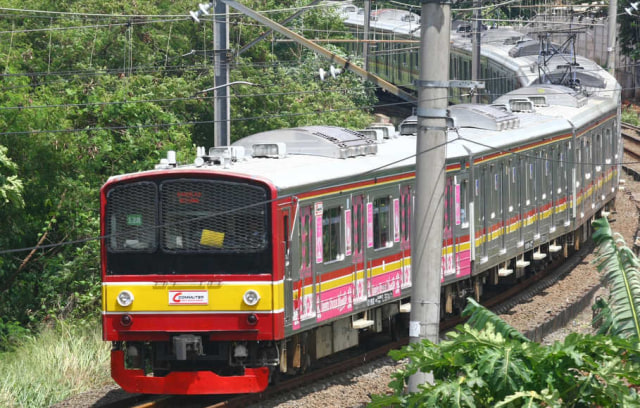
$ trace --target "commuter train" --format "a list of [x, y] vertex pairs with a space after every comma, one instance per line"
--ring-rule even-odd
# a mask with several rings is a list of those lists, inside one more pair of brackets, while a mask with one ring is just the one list
[[[414, 197], [424, 193], [415, 182], [416, 118], [409, 118], [398, 128], [381, 124], [361, 132], [336, 127], [316, 126], [261, 132], [224, 147], [198, 148], [193, 163], [179, 164], [173, 151], [153, 170], [111, 177], [101, 189], [101, 231], [103, 338], [112, 343], [111, 366], [113, 379], [126, 391], [156, 394], [220, 394], [262, 392], [277, 375], [303, 372], [313, 361], [358, 344], [362, 332], [396, 332], [410, 309], [412, 278], [411, 257]], [[451, 105], [447, 150], [443, 229], [441, 258], [442, 316], [459, 311], [469, 295], [479, 299], [486, 288], [530, 274], [552, 258], [566, 256], [590, 235], [590, 220], [609, 211], [618, 187], [622, 149], [620, 134], [620, 88], [613, 77], [587, 60], [572, 64], [573, 75], [540, 77], [497, 98], [492, 104]], [[556, 72], [564, 56], [549, 58]], [[519, 57], [511, 57], [503, 65], [521, 65]]]
[[[479, 81], [484, 82], [485, 88], [473, 90], [480, 96], [480, 102], [489, 103], [505, 93], [517, 88], [539, 82], [541, 77], [546, 78], [571, 75], [588, 87], [591, 82], [588, 73], [597, 66], [591, 60], [575, 55], [572, 33], [568, 33], [565, 44], [554, 44], [548, 41], [546, 32], [540, 33], [535, 37], [523, 34], [510, 27], [493, 26], [489, 27], [482, 25], [481, 36]], [[420, 16], [410, 11], [397, 9], [384, 8], [371, 11], [369, 39], [375, 42], [369, 45], [368, 69], [391, 83], [415, 90], [414, 81], [419, 76], [419, 64]], [[451, 34], [449, 76], [450, 80], [472, 80], [472, 24], [464, 21], [453, 21]], [[333, 2], [346, 25], [359, 40], [364, 38], [364, 12], [350, 2]], [[469, 89], [451, 87], [449, 94], [451, 103], [471, 102]], [[564, 54], [564, 62], [549, 64], [547, 59], [556, 53]], [[362, 56], [362, 45], [348, 47], [349, 53]], [[583, 69], [572, 72], [570, 65], [574, 61]]]

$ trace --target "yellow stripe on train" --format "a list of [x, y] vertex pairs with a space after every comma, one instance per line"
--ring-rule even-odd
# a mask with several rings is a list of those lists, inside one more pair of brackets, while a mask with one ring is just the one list
[[[103, 311], [108, 312], [167, 312], [191, 312], [222, 311], [226, 312], [241, 311], [265, 311], [280, 310], [284, 309], [283, 282], [244, 282], [240, 284], [202, 283], [167, 284], [148, 282], [143, 282], [119, 283], [107, 283], [102, 285]], [[255, 290], [260, 298], [256, 306], [248, 306], [243, 299], [245, 293], [250, 290]], [[126, 290], [134, 297], [131, 305], [125, 307], [118, 303], [118, 295]]]

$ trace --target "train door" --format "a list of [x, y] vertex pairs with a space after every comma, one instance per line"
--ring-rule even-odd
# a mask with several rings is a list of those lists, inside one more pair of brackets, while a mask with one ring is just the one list
[[583, 156], [585, 176], [585, 186], [587, 198], [585, 214], [590, 214], [595, 206], [596, 184], [596, 180], [594, 172], [593, 153], [592, 144], [593, 146], [593, 134], [590, 133], [584, 143], [584, 156]]
[[587, 187], [587, 182], [588, 180], [586, 172], [585, 156], [584, 153], [586, 144], [584, 138], [577, 143], [575, 151], [577, 155], [576, 160], [576, 165], [577, 173], [576, 179], [578, 208], [577, 215], [580, 219], [579, 223], [581, 223], [585, 213], [585, 206]]
[[614, 151], [613, 146], [612, 133], [611, 128], [606, 127], [604, 134], [604, 148], [603, 157], [604, 161], [603, 165], [603, 169], [605, 179], [605, 183], [604, 194], [607, 195], [611, 194], [613, 191], [614, 182], [615, 182], [613, 175], [614, 166], [611, 164], [615, 162], [613, 159]]
[[501, 173], [499, 169], [500, 163], [488, 165], [486, 175], [485, 184], [486, 200], [485, 198], [487, 224], [486, 231], [487, 237], [489, 241], [487, 251], [489, 257], [494, 258], [499, 252], [502, 246], [501, 213], [500, 215], [501, 205]]
[[401, 286], [404, 289], [411, 287], [411, 234], [413, 211], [414, 205], [412, 185], [405, 185], [400, 187], [400, 231], [401, 237], [400, 244], [402, 255], [402, 272], [403, 270]]
[[607, 171], [603, 172], [604, 163], [603, 156], [603, 145], [602, 132], [601, 128], [597, 128], [597, 133], [595, 137], [593, 149], [594, 175], [594, 179], [596, 183], [596, 193], [595, 200], [596, 204], [600, 203], [604, 198], [603, 192], [605, 185], [605, 181], [604, 176]]
[[442, 252], [442, 268], [443, 280], [446, 281], [450, 280], [456, 277], [457, 269], [455, 265], [455, 254], [453, 238], [454, 234], [454, 199], [453, 176], [447, 176], [445, 181], [444, 204], [444, 213]]
[[313, 256], [314, 250], [313, 246], [312, 227], [312, 205], [300, 207], [297, 225], [298, 231], [297, 254], [299, 257], [296, 267], [292, 267], [291, 280], [293, 302], [292, 325], [293, 330], [299, 329], [305, 320], [311, 319], [315, 318], [315, 289], [313, 269]]
[[[467, 172], [460, 172], [454, 177], [453, 194], [453, 210], [454, 232], [454, 246], [456, 273], [457, 277], [461, 277], [471, 275], [471, 255], [470, 244], [468, 212], [468, 191], [469, 177]], [[461, 168], [465, 169], [464, 162]]]
[[553, 211], [552, 186], [552, 163], [550, 159], [552, 156], [552, 151], [548, 148], [546, 148], [540, 152], [540, 172], [541, 176], [539, 193], [540, 199], [538, 223], [538, 234], [543, 242], [547, 241], [552, 221], [551, 215]]
[[365, 303], [367, 298], [366, 259], [366, 233], [366, 214], [365, 197], [362, 195], [354, 195], [352, 198], [352, 229], [353, 233], [352, 252], [353, 271], [354, 291], [354, 304]]
[[563, 223], [565, 227], [570, 225], [571, 219], [573, 201], [574, 189], [571, 185], [572, 181], [572, 170], [571, 142], [562, 143], [560, 150], [560, 157], [559, 161], [560, 171], [560, 178], [558, 191], [560, 195], [560, 199], [563, 205], [560, 207], [564, 209], [563, 215], [559, 221], [559, 223]]
[[534, 156], [535, 158], [533, 183], [533, 188], [534, 216], [533, 215], [534, 224], [533, 233], [536, 240], [540, 238], [541, 232], [541, 224], [543, 208], [543, 179], [542, 181], [543, 173], [543, 151], [537, 151]]
[[509, 159], [504, 165], [503, 187], [505, 204], [503, 208], [504, 212], [504, 243], [503, 250], [508, 251], [508, 249], [516, 246], [517, 237], [516, 233], [519, 219], [518, 213], [519, 209], [518, 192], [518, 164], [517, 159]]
[[474, 231], [471, 232], [475, 235], [476, 250], [475, 248], [475, 260], [479, 261], [480, 265], [488, 260], [486, 244], [486, 228], [485, 211], [486, 207], [485, 202], [487, 194], [485, 192], [484, 185], [484, 181], [486, 177], [486, 166], [482, 166], [477, 169], [477, 174], [474, 181]]
[[555, 145], [550, 149], [551, 169], [552, 176], [550, 182], [550, 195], [552, 204], [551, 221], [551, 227], [550, 232], [554, 232], [562, 217], [561, 212], [561, 204], [560, 200], [562, 189], [560, 182], [561, 180], [561, 165], [560, 161], [561, 151], [561, 145]]
[[[280, 225], [282, 237], [279, 240], [278, 249], [279, 263], [284, 267], [284, 289], [285, 311], [285, 326], [292, 325], [293, 309], [293, 278], [293, 274], [291, 262], [291, 209], [288, 205], [279, 207], [279, 214], [278, 218]], [[276, 280], [278, 276], [274, 276], [274, 280]]]
[[521, 229], [520, 241], [524, 246], [526, 251], [533, 248], [533, 237], [535, 229], [536, 206], [535, 191], [535, 179], [536, 157], [535, 152], [530, 152], [522, 162], [522, 169], [521, 212]]

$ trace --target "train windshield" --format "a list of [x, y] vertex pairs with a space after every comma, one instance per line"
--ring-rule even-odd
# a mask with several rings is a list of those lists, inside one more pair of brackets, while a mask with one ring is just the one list
[[157, 181], [142, 181], [116, 186], [108, 191], [105, 214], [107, 265], [107, 274], [196, 274], [219, 273], [266, 273], [270, 264], [270, 255], [268, 190], [262, 185], [222, 180], [196, 179], [173, 179]]

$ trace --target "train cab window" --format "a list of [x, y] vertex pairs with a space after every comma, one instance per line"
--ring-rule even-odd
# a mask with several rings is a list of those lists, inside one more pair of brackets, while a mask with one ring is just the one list
[[390, 213], [390, 198], [387, 197], [378, 198], [373, 200], [373, 227], [374, 249], [384, 248], [390, 246], [392, 243], [390, 239], [390, 222], [391, 218]]
[[341, 221], [341, 207], [334, 207], [323, 210], [322, 221], [323, 256], [323, 260], [325, 263], [340, 259], [341, 255], [340, 229]]

